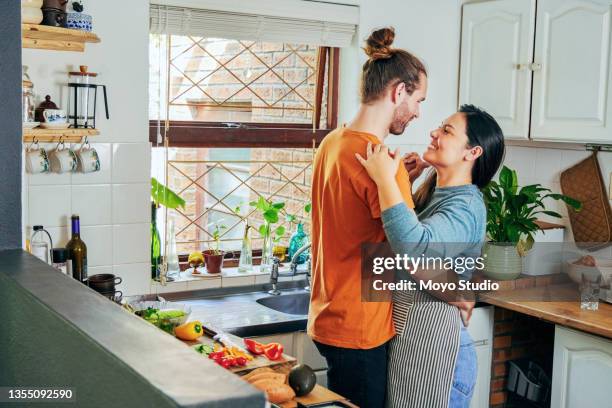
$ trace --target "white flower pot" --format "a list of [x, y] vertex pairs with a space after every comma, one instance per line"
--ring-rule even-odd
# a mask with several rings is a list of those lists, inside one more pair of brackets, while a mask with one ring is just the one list
[[21, 0], [21, 9], [22, 23], [31, 24], [39, 24], [43, 20], [43, 16], [41, 8], [44, 0]]
[[486, 242], [483, 248], [483, 255], [485, 268], [484, 273], [487, 277], [498, 280], [512, 280], [518, 278], [522, 272], [522, 257], [518, 254], [517, 249], [515, 244], [504, 243]]

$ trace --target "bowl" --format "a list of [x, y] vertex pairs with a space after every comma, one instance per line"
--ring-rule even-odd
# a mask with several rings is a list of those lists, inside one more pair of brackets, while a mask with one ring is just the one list
[[612, 280], [612, 259], [604, 258], [594, 258], [596, 266], [589, 266], [575, 263], [580, 261], [580, 259], [576, 259], [568, 262], [567, 273], [571, 280], [579, 284], [582, 282], [582, 275], [586, 276], [589, 280], [594, 281], [599, 276], [601, 276], [601, 286], [609, 286]]
[[[166, 301], [140, 301], [136, 302], [130, 303], [131, 308], [133, 308], [135, 314], [139, 316], [165, 331], [172, 333], [174, 327], [184, 324], [187, 320], [191, 312], [191, 308], [187, 305], [179, 303]], [[164, 314], [170, 311], [178, 311], [183, 312], [180, 316], [174, 317], [165, 317]]]

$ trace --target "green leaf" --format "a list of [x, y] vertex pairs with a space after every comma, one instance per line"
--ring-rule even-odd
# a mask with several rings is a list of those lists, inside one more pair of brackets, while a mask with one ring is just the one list
[[272, 204], [271, 207], [277, 210], [283, 209], [285, 207], [285, 203], [283, 202], [279, 202]]
[[263, 216], [266, 221], [271, 224], [278, 222], [278, 213], [276, 210], [270, 209], [263, 213]]
[[304, 210], [307, 214], [311, 212], [312, 206], [312, 205], [313, 204], [309, 203], [305, 205]]
[[286, 221], [290, 223], [295, 223], [297, 219], [297, 217], [296, 216], [291, 214], [287, 214], [285, 218]]
[[185, 200], [183, 199], [170, 189], [165, 186], [159, 182], [156, 178], [152, 177], [151, 180], [151, 195], [154, 202], [158, 205], [162, 205], [170, 209], [175, 209], [179, 207], [185, 208]]
[[264, 224], [263, 224], [259, 226], [258, 230], [259, 234], [263, 237], [266, 237], [267, 235], [267, 226]]
[[276, 228], [275, 232], [276, 236], [281, 237], [285, 234], [285, 228], [284, 226], [280, 226]]
[[508, 191], [515, 194], [518, 186], [518, 182], [517, 175], [516, 171], [512, 170], [505, 166], [501, 170], [499, 178], [500, 184], [504, 190]]

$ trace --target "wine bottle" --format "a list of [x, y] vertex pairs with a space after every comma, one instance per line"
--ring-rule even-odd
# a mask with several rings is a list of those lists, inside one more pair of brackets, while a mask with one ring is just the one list
[[87, 277], [87, 249], [86, 245], [80, 237], [80, 220], [78, 215], [72, 215], [71, 220], [72, 237], [66, 245], [66, 249], [69, 251], [71, 264], [72, 277], [83, 283], [86, 283]]
[[161, 254], [161, 241], [159, 232], [157, 228], [156, 217], [157, 209], [157, 205], [152, 202], [152, 207], [151, 238], [151, 278], [159, 281], [160, 267], [162, 263]]

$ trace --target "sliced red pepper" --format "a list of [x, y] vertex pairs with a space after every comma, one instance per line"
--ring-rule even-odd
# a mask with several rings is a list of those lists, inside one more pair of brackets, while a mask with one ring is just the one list
[[236, 365], [241, 366], [245, 366], [247, 363], [247, 359], [244, 357], [236, 357]]
[[255, 355], [259, 355], [264, 354], [265, 350], [264, 349], [264, 345], [254, 340], [250, 339], [244, 339], [244, 343], [247, 348], [249, 352]]
[[220, 359], [224, 357], [225, 356], [225, 352], [223, 351], [219, 351], [217, 352], [213, 352], [209, 353], [208, 357], [211, 359], [215, 360], [215, 361]]
[[282, 344], [278, 343], [270, 343], [264, 346], [264, 353], [267, 358], [274, 361], [282, 358], [283, 351], [283, 347]]
[[229, 368], [233, 366], [235, 363], [235, 359], [233, 358], [224, 357], [219, 360], [219, 364], [223, 367], [225, 368]]

